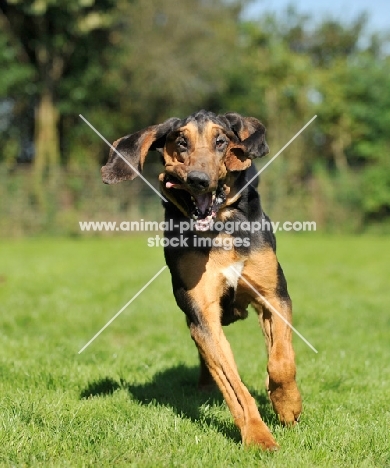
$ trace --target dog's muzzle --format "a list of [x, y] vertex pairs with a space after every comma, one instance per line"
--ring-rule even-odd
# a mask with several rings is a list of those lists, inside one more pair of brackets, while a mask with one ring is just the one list
[[188, 173], [186, 182], [180, 182], [167, 175], [164, 182], [165, 188], [171, 190], [178, 190], [187, 192], [191, 201], [189, 204], [187, 216], [195, 221], [195, 229], [199, 231], [208, 231], [211, 227], [213, 220], [215, 219], [220, 208], [223, 205], [227, 198], [224, 185], [220, 182], [216, 189], [209, 191], [210, 179], [208, 175], [200, 171], [192, 171]]

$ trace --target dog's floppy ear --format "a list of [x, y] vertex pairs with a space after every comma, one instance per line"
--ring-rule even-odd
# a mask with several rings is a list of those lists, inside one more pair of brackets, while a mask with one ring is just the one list
[[225, 161], [225, 165], [229, 171], [240, 171], [248, 168], [251, 164], [252, 159], [261, 157], [269, 153], [269, 148], [265, 139], [265, 127], [259, 120], [253, 117], [243, 117], [237, 113], [228, 113], [221, 116], [228, 124], [228, 125], [237, 138], [238, 142], [232, 142], [229, 146]]
[[133, 180], [138, 174], [134, 169], [141, 173], [148, 151], [155, 150], [162, 153], [164, 147], [167, 134], [171, 131], [173, 127], [180, 119], [175, 118], [171, 118], [163, 123], [148, 127], [133, 134], [128, 135], [117, 140], [112, 144], [116, 151], [111, 148], [107, 164], [101, 168], [102, 179], [105, 184], [114, 184], [126, 180]]

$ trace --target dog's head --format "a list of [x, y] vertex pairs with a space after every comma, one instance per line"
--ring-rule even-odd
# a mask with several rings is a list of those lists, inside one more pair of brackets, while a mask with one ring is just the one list
[[[116, 151], [111, 149], [109, 159], [106, 165], [102, 167], [102, 178], [105, 183], [111, 184], [134, 179], [142, 169], [147, 153], [154, 149], [162, 154], [166, 171], [159, 176], [162, 194], [187, 217], [197, 220], [197, 229], [206, 230], [221, 208], [236, 201], [233, 187], [233, 183], [239, 173], [247, 169], [251, 164], [252, 159], [266, 155], [269, 151], [265, 139], [265, 127], [255, 118], [242, 116], [236, 113], [217, 115], [203, 110], [183, 120], [172, 118], [160, 124], [152, 126], [117, 140], [113, 145]], [[126, 161], [117, 154], [120, 153]]]

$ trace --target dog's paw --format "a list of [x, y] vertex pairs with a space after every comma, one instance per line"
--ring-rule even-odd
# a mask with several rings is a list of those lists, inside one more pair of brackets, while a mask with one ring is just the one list
[[274, 451], [279, 449], [279, 446], [273, 437], [270, 431], [266, 425], [262, 420], [251, 420], [246, 426], [244, 431], [243, 438], [243, 443], [247, 446], [255, 446], [260, 448], [266, 451]]
[[269, 389], [269, 394], [274, 410], [278, 416], [280, 421], [282, 424], [291, 426], [296, 424], [299, 420], [302, 410], [302, 400], [299, 391], [295, 382], [290, 383], [282, 386], [277, 386]]

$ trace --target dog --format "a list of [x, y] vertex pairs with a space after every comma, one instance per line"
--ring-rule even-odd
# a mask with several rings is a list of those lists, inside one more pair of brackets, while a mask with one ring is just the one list
[[165, 170], [159, 177], [160, 190], [164, 198], [165, 220], [171, 227], [165, 231], [165, 259], [171, 273], [173, 292], [178, 306], [185, 314], [190, 333], [198, 350], [200, 362], [199, 389], [206, 390], [216, 383], [223, 395], [241, 435], [244, 444], [257, 446], [265, 450], [275, 450], [279, 447], [267, 426], [261, 418], [255, 401], [240, 378], [230, 346], [221, 327], [247, 317], [247, 309], [250, 304], [254, 307], [264, 334], [268, 356], [267, 373], [267, 389], [272, 405], [282, 424], [293, 425], [298, 421], [302, 410], [301, 396], [296, 383], [296, 369], [291, 329], [286, 322], [292, 323], [292, 305], [283, 271], [276, 257], [276, 243], [272, 229], [258, 229], [259, 224], [266, 226], [269, 219], [262, 210], [256, 185], [251, 180], [254, 172], [252, 160], [266, 155], [269, 151], [265, 138], [265, 126], [254, 117], [244, 117], [236, 113], [216, 114], [202, 110], [184, 119], [172, 118], [114, 141], [107, 163], [101, 170], [104, 183], [111, 184], [133, 179], [141, 172], [148, 152], [155, 150], [161, 154]]

